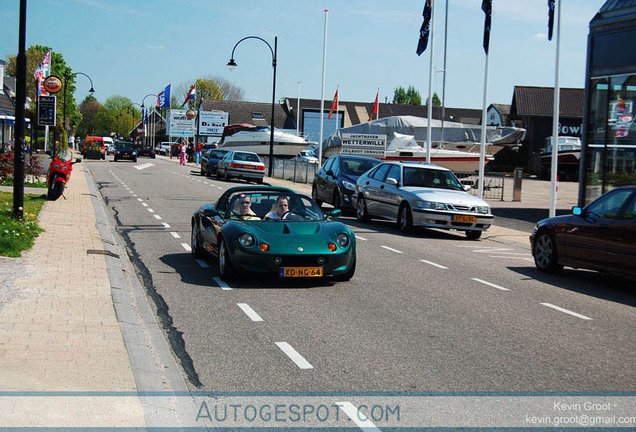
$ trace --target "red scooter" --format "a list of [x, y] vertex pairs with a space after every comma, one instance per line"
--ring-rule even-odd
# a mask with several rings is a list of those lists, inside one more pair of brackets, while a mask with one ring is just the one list
[[72, 165], [78, 162], [81, 162], [81, 159], [76, 159], [76, 161], [72, 162], [72, 152], [67, 149], [61, 149], [55, 153], [48, 169], [47, 176], [47, 186], [48, 190], [47, 197], [48, 200], [57, 200], [63, 193], [66, 183], [70, 180], [70, 176], [72, 171]]

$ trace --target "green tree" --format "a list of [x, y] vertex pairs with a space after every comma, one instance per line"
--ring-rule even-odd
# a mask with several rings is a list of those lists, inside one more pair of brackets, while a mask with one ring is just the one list
[[96, 99], [93, 95], [89, 94], [79, 106], [79, 111], [81, 114], [81, 121], [77, 129], [77, 134], [82, 137], [95, 134], [95, 117], [102, 105]]
[[394, 89], [394, 96], [393, 103], [404, 104], [417, 105], [421, 105], [421, 97], [419, 93], [413, 86], [409, 86], [406, 90], [401, 86]]
[[408, 97], [404, 88], [400, 86], [401, 87], [397, 87], [394, 91], [394, 94], [393, 103], [400, 104], [406, 104], [408, 100]]
[[432, 99], [432, 105], [435, 106], [441, 106], [441, 101], [437, 93], [434, 93]]

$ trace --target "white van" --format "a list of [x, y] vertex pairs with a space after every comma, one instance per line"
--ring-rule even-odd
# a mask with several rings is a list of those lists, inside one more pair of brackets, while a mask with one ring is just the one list
[[111, 154], [114, 152], [114, 142], [112, 138], [110, 137], [102, 137], [106, 151], [106, 153], [110, 155]]

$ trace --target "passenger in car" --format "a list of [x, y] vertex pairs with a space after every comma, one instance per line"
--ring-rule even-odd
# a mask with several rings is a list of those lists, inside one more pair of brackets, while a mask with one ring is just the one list
[[272, 209], [265, 217], [265, 219], [274, 220], [278, 220], [282, 219], [283, 215], [288, 211], [289, 207], [289, 202], [287, 197], [283, 196], [279, 196], [276, 201]]
[[251, 197], [241, 194], [236, 202], [234, 212], [239, 215], [246, 220], [262, 220], [257, 214], [252, 211], [251, 206]]

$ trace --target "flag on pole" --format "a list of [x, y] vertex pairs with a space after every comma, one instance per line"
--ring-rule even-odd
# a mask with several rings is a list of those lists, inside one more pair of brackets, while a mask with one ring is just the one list
[[332, 117], [333, 112], [334, 112], [335, 110], [337, 115], [338, 105], [338, 93], [339, 89], [337, 89], [333, 100], [331, 106], [330, 112], [328, 118], [329, 119], [333, 118]]
[[378, 93], [376, 95], [374, 106], [371, 114], [368, 120], [369, 121], [373, 120], [373, 116], [378, 114], [379, 102], [379, 90]]
[[196, 100], [196, 84], [194, 84], [190, 89], [187, 95], [183, 104], [182, 103], [182, 107], [186, 105], [188, 101], [193, 99]]
[[548, 40], [552, 39], [554, 21], [555, 1], [556, 0], [548, 0], [549, 13], [548, 30]]
[[163, 91], [158, 94], [157, 99], [157, 107], [165, 107], [169, 108], [170, 106], [170, 89], [171, 85], [169, 84]]
[[486, 54], [488, 54], [489, 48], [489, 43], [491, 26], [492, 4], [492, 0], [483, 0], [482, 3], [482, 7], [481, 7], [485, 14], [484, 34], [483, 39], [483, 46]]
[[34, 75], [36, 79], [38, 85], [37, 92], [37, 96], [47, 96], [49, 93], [45, 90], [43, 85], [44, 81], [50, 74], [51, 54], [51, 49], [45, 55], [40, 65], [36, 69]]
[[148, 113], [145, 107], [144, 106], [143, 121], [144, 125], [147, 125], [148, 123]]
[[426, 0], [423, 12], [423, 16], [424, 20], [420, 29], [420, 36], [416, 52], [419, 57], [422, 53], [426, 50], [430, 31], [431, 7], [433, 0]]

